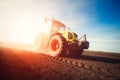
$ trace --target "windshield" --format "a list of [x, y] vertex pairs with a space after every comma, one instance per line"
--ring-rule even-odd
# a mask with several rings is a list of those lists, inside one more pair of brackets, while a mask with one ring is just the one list
[[58, 30], [61, 31], [68, 30], [69, 32], [70, 28], [68, 27], [59, 27]]

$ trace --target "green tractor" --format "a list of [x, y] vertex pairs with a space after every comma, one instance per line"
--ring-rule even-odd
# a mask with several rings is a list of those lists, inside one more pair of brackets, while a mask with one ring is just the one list
[[84, 49], [88, 49], [89, 47], [89, 43], [86, 39], [86, 35], [85, 33], [82, 37], [78, 39], [78, 37], [76, 33], [69, 30], [71, 29], [68, 27], [66, 27], [66, 25], [59, 21], [53, 18], [54, 19], [50, 19], [52, 20], [46, 18], [45, 21], [47, 23], [51, 23], [51, 25], [49, 27], [49, 32], [45, 33], [46, 32], [42, 32], [38, 33], [38, 34], [35, 40], [35, 45], [38, 50], [40, 50], [47, 49], [50, 53], [50, 55], [55, 56], [64, 56], [68, 55], [75, 56], [80, 56], [83, 52]]

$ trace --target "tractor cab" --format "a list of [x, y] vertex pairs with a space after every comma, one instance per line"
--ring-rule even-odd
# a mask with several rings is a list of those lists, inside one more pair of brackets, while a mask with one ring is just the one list
[[60, 33], [67, 30], [67, 29], [66, 25], [59, 21], [53, 18], [52, 20], [49, 20], [51, 24], [50, 24], [49, 28], [50, 26], [50, 34], [53, 35], [55, 33]]
[[66, 27], [66, 25], [59, 21], [53, 18], [54, 19], [50, 20], [51, 22], [50, 31], [51, 29], [50, 34], [52, 35], [56, 33], [58, 33], [62, 34], [62, 35], [66, 40], [67, 42], [71, 42], [70, 43], [78, 40], [78, 38], [77, 34], [69, 30], [71, 29], [68, 27]]

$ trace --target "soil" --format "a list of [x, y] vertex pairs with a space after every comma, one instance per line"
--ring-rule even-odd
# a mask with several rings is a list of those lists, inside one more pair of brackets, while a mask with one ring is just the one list
[[120, 54], [115, 53], [111, 53], [90, 51], [84, 51], [84, 52], [80, 58], [76, 58], [60, 57], [55, 57], [42, 53], [35, 52], [23, 50], [24, 49], [19, 49], [11, 47], [1, 46], [0, 49], [0, 80], [120, 80]]

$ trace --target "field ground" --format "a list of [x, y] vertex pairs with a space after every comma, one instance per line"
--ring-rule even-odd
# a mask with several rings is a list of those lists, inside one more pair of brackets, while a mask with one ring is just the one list
[[[8, 46], [8, 43], [1, 43], [0, 46], [0, 80], [120, 80], [120, 54], [102, 52], [90, 51], [84, 51], [84, 52], [80, 58], [76, 58], [60, 57], [55, 57], [44, 54], [43, 53], [45, 52], [38, 53], [40, 52], [36, 52], [34, 48], [29, 45], [25, 45], [9, 44]], [[23, 48], [24, 46], [24, 50]]]

